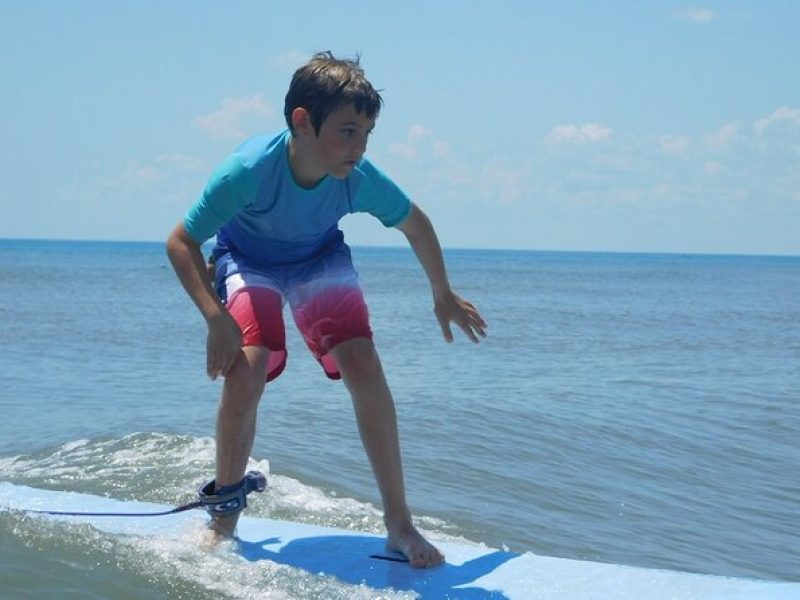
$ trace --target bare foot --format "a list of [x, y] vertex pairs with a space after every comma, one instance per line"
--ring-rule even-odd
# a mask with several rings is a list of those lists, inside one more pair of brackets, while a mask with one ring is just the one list
[[398, 526], [388, 528], [388, 533], [386, 546], [389, 551], [398, 552], [406, 556], [411, 566], [417, 568], [426, 568], [441, 565], [444, 561], [444, 555], [423, 537], [411, 522], [406, 522]]
[[209, 549], [217, 546], [222, 542], [231, 540], [233, 538], [236, 525], [238, 519], [238, 515], [231, 517], [221, 517], [213, 518], [202, 535], [201, 542], [202, 546]]

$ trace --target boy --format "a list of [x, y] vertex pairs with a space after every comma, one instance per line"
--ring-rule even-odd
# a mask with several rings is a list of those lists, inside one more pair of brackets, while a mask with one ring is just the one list
[[[231, 490], [240, 489], [254, 437], [257, 406], [266, 383], [280, 374], [286, 362], [285, 333], [281, 307], [288, 301], [296, 323], [312, 353], [331, 379], [343, 379], [353, 402], [360, 434], [382, 496], [388, 549], [404, 554], [414, 568], [441, 565], [444, 556], [415, 529], [406, 502], [394, 404], [372, 338], [366, 305], [338, 221], [349, 212], [370, 212], [386, 225], [403, 231], [429, 278], [435, 302], [434, 311], [447, 341], [452, 342], [450, 323], [455, 322], [474, 343], [487, 326], [475, 308], [450, 289], [438, 239], [428, 218], [399, 188], [362, 155], [383, 101], [355, 60], [337, 60], [329, 52], [317, 54], [294, 74], [283, 109], [288, 129], [276, 137], [258, 136], [247, 141], [216, 170], [203, 194], [169, 236], [166, 249], [180, 281], [207, 321], [207, 374], [213, 379], [220, 375], [225, 378], [216, 424], [216, 478], [209, 491], [222, 497]], [[207, 277], [200, 245], [216, 233], [218, 239], [213, 252], [216, 292]], [[213, 517], [210, 529], [218, 536], [232, 536], [239, 512]]]

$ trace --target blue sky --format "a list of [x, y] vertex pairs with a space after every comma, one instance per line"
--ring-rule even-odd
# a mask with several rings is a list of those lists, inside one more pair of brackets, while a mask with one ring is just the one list
[[[0, 237], [162, 241], [200, 192], [213, 167], [248, 134], [282, 129], [282, 101], [292, 72], [318, 49], [348, 57], [359, 51], [368, 76], [386, 100], [367, 153], [431, 215], [444, 246], [530, 249], [800, 254], [800, 3], [790, 1], [685, 3], [664, 1], [574, 2], [504, 1], [302, 2], [39, 1], [0, 2], [0, 77], [2, 81], [0, 137]], [[352, 244], [399, 245], [404, 238], [365, 215], [345, 217], [341, 225]]]

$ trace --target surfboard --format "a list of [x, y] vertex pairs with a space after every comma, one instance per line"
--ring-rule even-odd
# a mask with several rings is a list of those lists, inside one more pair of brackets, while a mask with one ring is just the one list
[[[786, 600], [800, 598], [800, 583], [764, 581], [696, 574], [542, 556], [531, 553], [516, 553], [464, 541], [435, 541], [446, 555], [446, 564], [432, 569], [415, 569], [385, 551], [383, 537], [366, 533], [250, 516], [245, 514], [239, 521], [235, 551], [243, 561], [256, 564], [269, 561], [301, 570], [316, 576], [331, 576], [346, 584], [365, 585], [379, 592], [391, 590], [416, 594], [419, 598], [433, 600], [452, 599], [567, 600], [585, 599], [624, 600], [694, 598], [706, 600]], [[162, 512], [173, 507], [152, 503], [120, 500], [81, 493], [42, 489], [0, 482], [0, 512], [20, 511], [20, 518], [30, 510], [97, 512]], [[151, 517], [66, 516], [42, 514], [31, 518], [81, 522], [107, 534], [123, 536], [148, 536], [190, 541], [187, 532], [196, 531], [208, 518], [202, 510], [193, 510], [165, 516]]]

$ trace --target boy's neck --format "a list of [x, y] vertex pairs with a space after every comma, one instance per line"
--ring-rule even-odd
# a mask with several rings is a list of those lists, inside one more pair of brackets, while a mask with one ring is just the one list
[[310, 189], [315, 187], [327, 174], [314, 165], [305, 152], [301, 141], [290, 132], [289, 136], [288, 151], [288, 161], [291, 173], [296, 184], [305, 189]]

